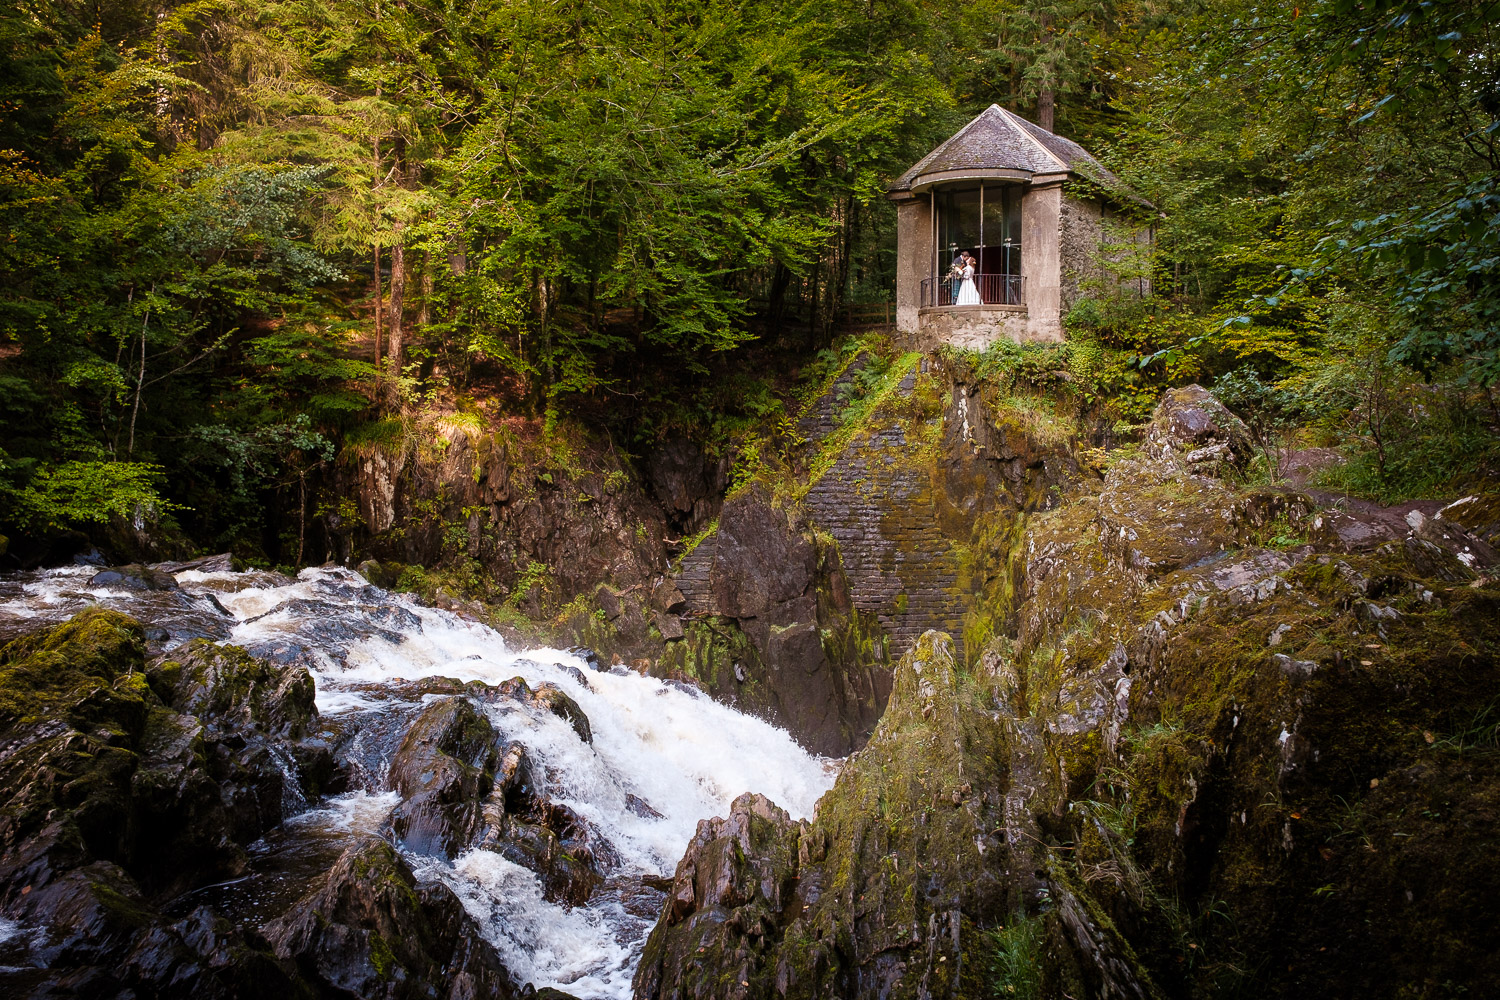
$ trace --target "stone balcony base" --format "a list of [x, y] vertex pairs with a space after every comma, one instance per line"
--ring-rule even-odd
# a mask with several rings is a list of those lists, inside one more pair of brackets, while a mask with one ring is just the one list
[[1016, 342], [1063, 342], [1062, 330], [1053, 323], [1050, 329], [1034, 322], [1026, 305], [1007, 305], [948, 306], [923, 308], [918, 311], [916, 332], [921, 342], [936, 344], [946, 343], [963, 349], [981, 351], [999, 339], [1009, 339]]

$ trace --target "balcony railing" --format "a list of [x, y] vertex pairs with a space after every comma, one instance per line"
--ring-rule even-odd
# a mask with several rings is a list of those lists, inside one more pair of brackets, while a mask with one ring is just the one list
[[[974, 280], [981, 305], [1019, 305], [1023, 304], [1024, 275], [983, 274], [975, 276]], [[939, 279], [928, 278], [921, 281], [921, 308], [955, 306], [961, 284], [944, 277]]]

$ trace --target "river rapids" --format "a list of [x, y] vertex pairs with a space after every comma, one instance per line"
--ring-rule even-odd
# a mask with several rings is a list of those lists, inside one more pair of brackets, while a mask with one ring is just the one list
[[522, 743], [546, 794], [584, 819], [591, 837], [608, 844], [606, 880], [583, 906], [548, 901], [538, 875], [492, 851], [474, 848], [452, 859], [419, 853], [397, 842], [419, 879], [441, 881], [454, 890], [519, 982], [562, 988], [582, 998], [628, 998], [638, 957], [662, 899], [643, 887], [645, 879], [670, 876], [702, 819], [726, 814], [733, 799], [745, 792], [763, 793], [796, 817], [811, 816], [818, 798], [833, 784], [835, 762], [807, 754], [783, 730], [714, 702], [690, 687], [645, 677], [620, 667], [591, 670], [580, 656], [556, 648], [512, 649], [495, 630], [376, 587], [349, 569], [305, 569], [295, 580], [271, 572], [176, 571], [177, 589], [135, 590], [96, 576], [99, 568], [80, 566], [0, 577], [0, 641], [98, 604], [132, 614], [146, 624], [152, 648], [164, 652], [197, 637], [244, 647], [258, 657], [306, 666], [315, 678], [320, 723], [340, 740], [339, 761], [350, 775], [350, 792], [308, 803], [291, 781], [284, 794], [292, 817], [251, 851], [261, 877], [198, 890], [242, 923], [263, 919], [270, 897], [304, 892], [328, 854], [307, 849], [361, 833], [382, 832], [400, 796], [388, 788], [386, 768], [423, 697], [407, 695], [413, 681], [434, 676], [495, 684], [514, 678], [557, 685], [585, 712], [593, 741], [585, 742], [566, 720], [533, 703], [502, 700], [479, 705], [503, 738]]

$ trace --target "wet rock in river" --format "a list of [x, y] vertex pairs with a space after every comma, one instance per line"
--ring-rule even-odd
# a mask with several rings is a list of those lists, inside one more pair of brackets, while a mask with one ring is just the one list
[[[403, 799], [390, 816], [391, 831], [410, 850], [453, 857], [472, 846], [490, 850], [537, 873], [547, 898], [581, 905], [603, 880], [602, 868], [613, 860], [582, 818], [541, 791], [524, 746], [501, 741], [487, 718], [464, 697], [451, 695], [431, 703], [417, 716], [390, 765], [388, 783]], [[518, 678], [500, 685], [458, 686], [490, 702], [509, 699], [536, 704], [566, 719], [585, 742], [589, 737], [588, 720], [569, 697], [553, 685], [541, 684], [534, 691]]]
[[145, 591], [168, 591], [180, 589], [171, 572], [151, 566], [132, 564], [103, 570], [91, 577], [88, 583], [88, 587], [116, 590]]
[[603, 665], [597, 653], [593, 650], [586, 647], [576, 646], [568, 649], [568, 652], [580, 658], [589, 669], [598, 670], [603, 669]]
[[590, 724], [586, 715], [573, 699], [558, 687], [550, 683], [541, 683], [532, 689], [530, 699], [532, 703], [567, 721], [580, 739], [586, 743], [591, 743], [593, 738]]
[[204, 717], [214, 726], [228, 730], [254, 730], [294, 738], [301, 736], [316, 716], [314, 680], [303, 666], [277, 666], [249, 655], [242, 649], [198, 641], [174, 652], [171, 658], [151, 668], [149, 675], [152, 685], [168, 704], [181, 713]]
[[422, 853], [435, 853], [453, 857], [466, 848], [481, 823], [483, 798], [492, 790], [497, 759], [496, 735], [489, 721], [464, 698], [452, 696], [433, 702], [415, 719], [390, 765], [388, 785], [402, 795], [402, 801], [390, 818], [393, 831], [409, 849]]
[[235, 559], [229, 552], [182, 561], [154, 563], [148, 568], [173, 575], [190, 571], [205, 573], [227, 573], [235, 570]]
[[284, 917], [266, 926], [264, 932], [279, 957], [295, 962], [300, 972], [324, 991], [360, 997], [396, 999], [438, 997], [462, 1000], [514, 997], [516, 988], [494, 949], [484, 938], [453, 892], [439, 883], [418, 883], [411, 870], [391, 846], [382, 840], [370, 838], [348, 849], [331, 870], [325, 882]]
[[[105, 996], [132, 989], [140, 996], [235, 995], [228, 983], [289, 981], [265, 952], [242, 940], [222, 937], [213, 918], [188, 925], [162, 915], [161, 902], [190, 887], [238, 876], [247, 862], [243, 846], [282, 822], [289, 782], [297, 783], [291, 753], [271, 732], [292, 732], [308, 716], [310, 698], [297, 710], [261, 710], [290, 700], [251, 698], [262, 665], [246, 662], [238, 651], [207, 648], [196, 652], [211, 664], [198, 672], [160, 664], [147, 681], [140, 624], [120, 613], [95, 608], [55, 627], [15, 640], [0, 651], [0, 915], [27, 929], [8, 943], [0, 991], [23, 988], [31, 969], [46, 968], [49, 987]], [[173, 707], [176, 696], [196, 715]], [[272, 694], [288, 685], [269, 684], [264, 690]]]

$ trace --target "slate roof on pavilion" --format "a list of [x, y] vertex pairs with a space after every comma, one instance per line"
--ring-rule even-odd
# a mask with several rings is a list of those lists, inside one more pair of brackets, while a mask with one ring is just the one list
[[1123, 183], [1080, 145], [1044, 129], [996, 105], [991, 105], [957, 133], [940, 145], [891, 184], [889, 190], [896, 192], [910, 190], [921, 176], [951, 171], [1004, 169], [1026, 171], [1034, 174], [1070, 174], [1084, 177], [1108, 189], [1124, 191]]

